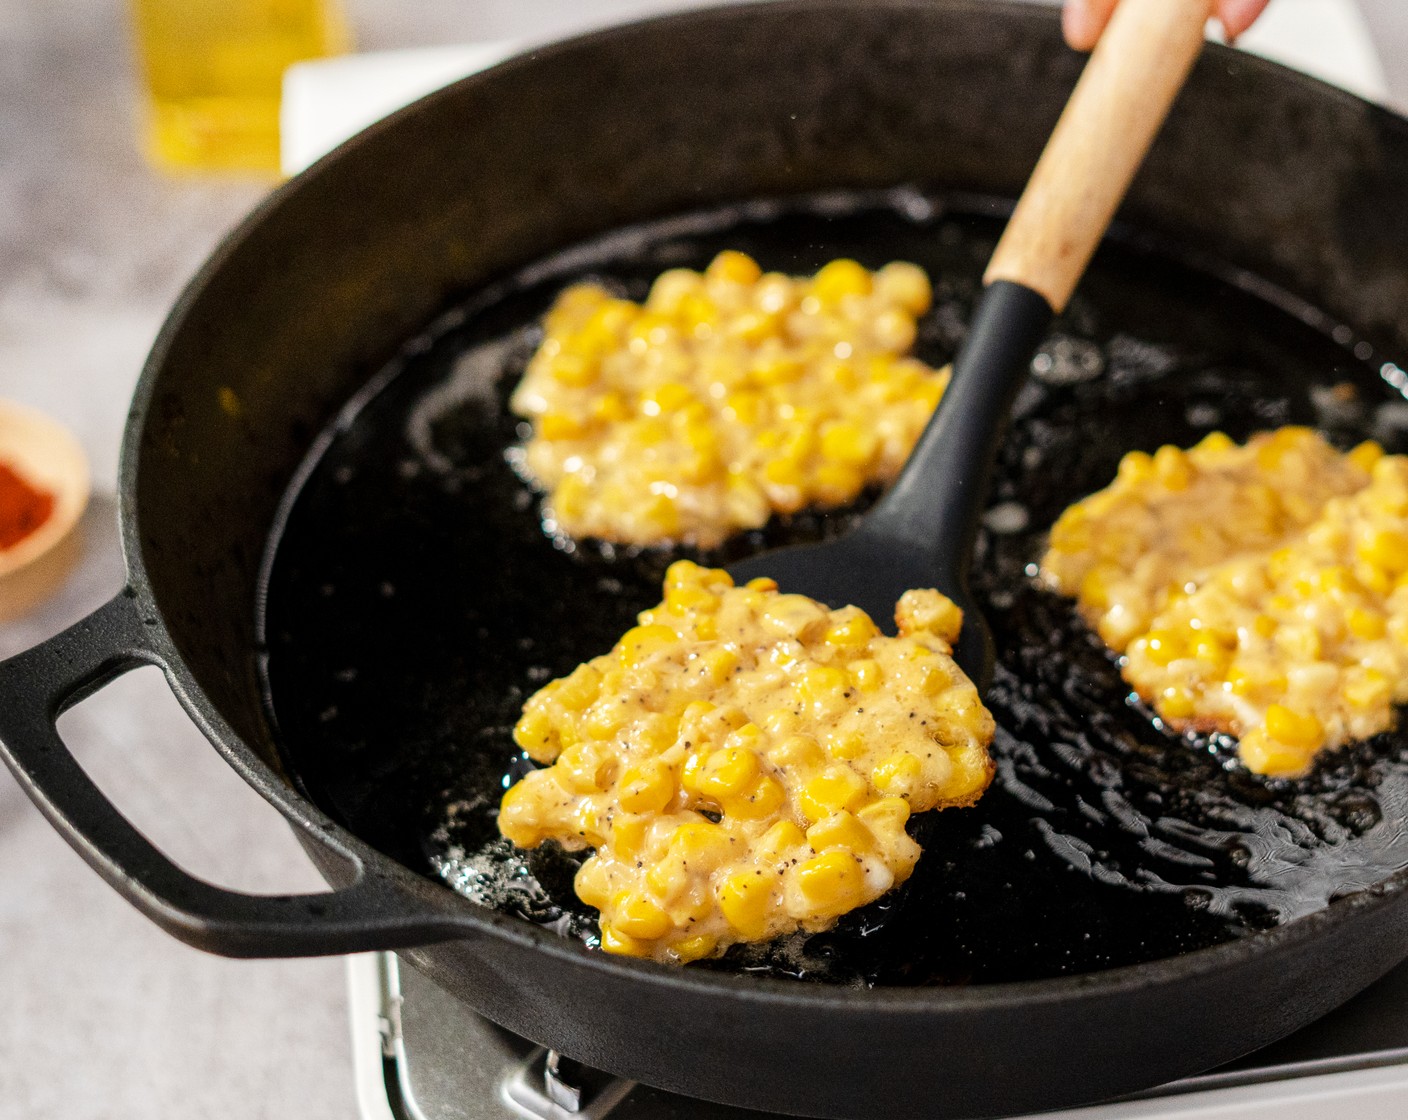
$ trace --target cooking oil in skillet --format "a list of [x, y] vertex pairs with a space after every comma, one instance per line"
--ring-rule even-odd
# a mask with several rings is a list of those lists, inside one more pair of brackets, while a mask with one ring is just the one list
[[[1145, 961], [1236, 938], [1306, 914], [1408, 866], [1408, 736], [1388, 733], [1330, 756], [1300, 782], [1259, 780], [1236, 768], [1230, 742], [1173, 735], [1129, 695], [1114, 662], [1064, 602], [1031, 582], [1045, 531], [1065, 504], [1107, 483], [1125, 450], [1191, 443], [1215, 427], [1238, 438], [1284, 423], [1312, 423], [1344, 446], [1371, 435], [1393, 451], [1408, 451], [1408, 407], [1386, 364], [1261, 299], [1149, 251], [1106, 247], [1036, 363], [1006, 441], [975, 571], [1001, 656], [989, 702], [998, 720], [998, 780], [976, 808], [919, 815], [911, 825], [926, 851], [910, 883], [825, 933], [734, 951], [709, 966], [844, 983], [951, 984], [1044, 978]], [[590, 275], [638, 299], [663, 268], [702, 265], [725, 246], [749, 251], [767, 267], [802, 274], [839, 255], [870, 265], [913, 259], [936, 279], [936, 304], [921, 326], [918, 355], [933, 364], [949, 360], [960, 339], [998, 224], [975, 202], [944, 205], [909, 191], [881, 197], [824, 199], [793, 207], [756, 206], [642, 227], [562, 255], [449, 312], [396, 359], [323, 446], [273, 548], [267, 591], [267, 690], [290, 766], [321, 806], [379, 848], [483, 903], [593, 941], [595, 923], [570, 890], [579, 858], [551, 849], [519, 854], [496, 836], [497, 798], [526, 765], [508, 734], [526, 695], [611, 644], [657, 596], [663, 568], [682, 552], [616, 550], [550, 539], [504, 452], [524, 435], [503, 405], [537, 340], [536, 320], [565, 283]], [[782, 520], [697, 559], [720, 564], [750, 549], [838, 533], [865, 503], [847, 512]]]

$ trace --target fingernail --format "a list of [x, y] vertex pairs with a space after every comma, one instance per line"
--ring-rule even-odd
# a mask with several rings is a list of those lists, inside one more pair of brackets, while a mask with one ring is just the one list
[[1067, 0], [1062, 13], [1062, 25], [1064, 38], [1073, 49], [1087, 51], [1093, 48], [1099, 36], [1097, 17], [1090, 0]]
[[1267, 0], [1221, 0], [1219, 14], [1227, 40], [1231, 43], [1251, 26], [1267, 5]]

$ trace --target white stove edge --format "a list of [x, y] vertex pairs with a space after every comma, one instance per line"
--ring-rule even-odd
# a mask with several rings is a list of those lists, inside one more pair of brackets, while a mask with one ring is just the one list
[[[1390, 1064], [1279, 1079], [1192, 1092], [1175, 1088], [1170, 1095], [1117, 1102], [1008, 1120], [1402, 1120], [1408, 1113], [1408, 1060]], [[389, 955], [372, 953], [347, 957], [347, 967], [356, 1093], [362, 1120], [399, 1120], [390, 1105], [387, 1060], [404, 1059], [399, 1036], [399, 998], [394, 977], [397, 964]], [[515, 1111], [506, 1102], [504, 1115], [508, 1119]]]
[[[295, 64], [284, 74], [281, 110], [281, 160], [284, 174], [294, 175], [352, 136], [400, 108], [467, 75], [483, 70], [534, 44], [529, 40], [483, 42], [356, 54]], [[1303, 71], [1369, 99], [1382, 102], [1388, 94], [1385, 77], [1368, 28], [1354, 0], [1278, 0], [1237, 45], [1243, 49]]]

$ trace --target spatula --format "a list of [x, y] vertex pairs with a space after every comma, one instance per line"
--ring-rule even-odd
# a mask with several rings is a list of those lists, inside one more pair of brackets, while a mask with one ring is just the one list
[[993, 660], [992, 635], [968, 588], [971, 554], [992, 471], [1012, 403], [1053, 316], [1063, 310], [1201, 50], [1213, 0], [1122, 0], [1077, 84], [990, 261], [970, 329], [956, 359], [950, 385], [897, 480], [854, 529], [834, 541], [766, 552], [729, 567], [737, 583], [759, 576], [773, 577], [784, 591], [804, 594], [835, 607], [854, 603], [887, 629], [898, 597], [910, 588], [938, 588], [964, 609], [965, 621], [955, 652], [957, 662], [982, 691], [990, 682]]

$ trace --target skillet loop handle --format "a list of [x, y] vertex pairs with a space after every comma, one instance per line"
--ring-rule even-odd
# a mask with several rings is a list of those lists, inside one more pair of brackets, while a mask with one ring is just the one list
[[1213, 13], [1213, 0], [1121, 0], [1080, 78], [995, 251], [985, 275], [985, 283], [1007, 280], [1037, 291], [1058, 314], [1064, 308], [1201, 51], [1206, 23]]
[[171, 862], [129, 823], [89, 778], [57, 733], [56, 720], [62, 712], [122, 674], [145, 665], [166, 666], [134, 596], [125, 591], [98, 611], [46, 642], [0, 664], [0, 754], [31, 799], [81, 857], [133, 905], [173, 936], [198, 948], [230, 957], [289, 957], [393, 949], [471, 935], [458, 914], [437, 908], [431, 898], [416, 900], [414, 887], [383, 880], [368, 872], [355, 855], [318, 830], [318, 820], [293, 822], [356, 868], [357, 879], [350, 887], [325, 894], [257, 896], [225, 890], [193, 877]]

